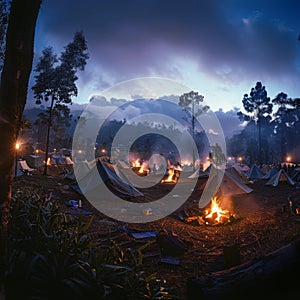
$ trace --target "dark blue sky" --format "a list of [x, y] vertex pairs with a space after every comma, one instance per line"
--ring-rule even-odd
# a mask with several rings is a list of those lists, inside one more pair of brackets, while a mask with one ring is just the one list
[[196, 90], [204, 96], [206, 103], [216, 110], [220, 108], [226, 111], [236, 107], [241, 107], [243, 95], [249, 92], [258, 80], [266, 86], [268, 94], [272, 98], [282, 91], [293, 97], [300, 97], [300, 42], [297, 38], [300, 33], [300, 1], [261, 1], [215, 0], [200, 1], [187, 0], [183, 1], [169, 0], [132, 0], [128, 1], [106, 0], [87, 0], [83, 1], [61, 0], [43, 0], [37, 24], [35, 49], [37, 58], [43, 48], [52, 45], [56, 53], [60, 53], [65, 45], [71, 41], [75, 32], [82, 30], [88, 42], [90, 57], [85, 71], [81, 74], [78, 82], [79, 92], [78, 97], [73, 99], [76, 103], [87, 103], [91, 94], [100, 94], [103, 90], [123, 81], [147, 76], [167, 78]]

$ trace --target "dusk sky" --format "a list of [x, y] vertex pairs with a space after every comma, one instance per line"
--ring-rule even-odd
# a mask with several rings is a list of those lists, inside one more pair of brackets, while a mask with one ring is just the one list
[[88, 103], [90, 95], [99, 94], [104, 90], [124, 81], [142, 77], [160, 77], [170, 79], [187, 86], [203, 95], [206, 103], [214, 110], [222, 109], [226, 112], [234, 107], [241, 107], [243, 95], [250, 92], [251, 88], [260, 80], [265, 87], [272, 100], [279, 92], [285, 92], [291, 97], [300, 97], [300, 42], [298, 38], [300, 31], [300, 1], [265, 1], [211, 0], [207, 1], [143, 0], [118, 1], [90, 0], [81, 1], [67, 0], [43, 0], [36, 27], [35, 62], [43, 49], [48, 46], [52, 46], [58, 55], [71, 40], [76, 31], [83, 31], [87, 41], [90, 56], [85, 71], [79, 74], [78, 86], [79, 90], [78, 97], [72, 99], [76, 103]]

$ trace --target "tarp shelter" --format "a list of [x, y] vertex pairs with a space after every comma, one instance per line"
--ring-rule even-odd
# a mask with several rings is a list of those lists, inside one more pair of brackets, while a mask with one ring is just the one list
[[248, 165], [244, 164], [236, 163], [232, 166], [236, 169], [237, 169], [237, 171], [245, 173], [249, 171], [249, 169], [250, 169]]
[[68, 157], [64, 155], [51, 155], [50, 158], [50, 164], [53, 165], [69, 165], [73, 164], [73, 162], [70, 157]]
[[74, 180], [80, 180], [84, 175], [81, 174], [85, 174], [91, 171], [92, 168], [95, 164], [96, 160], [91, 160], [93, 161], [80, 161], [73, 164], [73, 168], [72, 171], [67, 174], [66, 174], [65, 178], [67, 179]]
[[[70, 186], [79, 193], [85, 195], [95, 198], [105, 197], [110, 194], [107, 188], [118, 197], [127, 200], [132, 200], [136, 198], [144, 198], [144, 194], [131, 185], [124, 181], [118, 176], [114, 170], [113, 166], [106, 162], [104, 162], [99, 159], [97, 159], [95, 163], [89, 172], [84, 176], [75, 184]], [[105, 187], [101, 185], [107, 185]]]
[[294, 185], [295, 183], [287, 173], [284, 169], [280, 169], [267, 181], [266, 185], [270, 185], [275, 187], [278, 186], [279, 183], [285, 182], [291, 185]]
[[250, 184], [250, 182], [247, 177], [243, 172], [240, 172], [233, 166], [226, 168], [226, 171], [240, 180], [245, 184]]
[[200, 186], [201, 191], [205, 189], [203, 188], [214, 189], [215, 189], [217, 184], [218, 179], [217, 176], [222, 176], [222, 171], [224, 174], [219, 188], [215, 194], [217, 196], [231, 196], [233, 195], [249, 193], [253, 191], [253, 189], [248, 186], [242, 182], [242, 181], [231, 174], [225, 170], [226, 171], [218, 170], [216, 171], [214, 176], [208, 178], [207, 182], [206, 182]]
[[270, 178], [278, 172], [278, 169], [277, 169], [273, 167], [274, 168], [269, 169], [269, 171], [261, 178], [269, 180]]
[[29, 167], [34, 168], [39, 168], [43, 166], [44, 166], [44, 157], [40, 155], [29, 155], [25, 157], [25, 159]]
[[203, 171], [208, 175], [209, 175], [212, 167], [212, 164], [211, 164]]
[[246, 174], [249, 180], [261, 179], [264, 175], [258, 166], [259, 165], [253, 164], [247, 172]]
[[300, 181], [300, 168], [298, 167], [296, 168], [295, 168], [291, 175], [291, 178], [295, 181]]

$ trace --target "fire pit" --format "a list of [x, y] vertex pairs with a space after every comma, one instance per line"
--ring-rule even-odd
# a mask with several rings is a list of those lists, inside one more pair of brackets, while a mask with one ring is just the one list
[[201, 215], [189, 216], [184, 217], [186, 218], [182, 218], [185, 222], [190, 223], [201, 225], [208, 225], [212, 226], [219, 225], [224, 225], [231, 224], [237, 220], [238, 218], [232, 213], [228, 210], [221, 207], [220, 202], [217, 197], [214, 197], [211, 201], [209, 207], [204, 210], [203, 211]]

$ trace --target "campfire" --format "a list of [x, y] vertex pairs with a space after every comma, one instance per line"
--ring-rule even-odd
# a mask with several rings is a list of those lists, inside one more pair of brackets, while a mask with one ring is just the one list
[[132, 163], [132, 167], [136, 168], [140, 168], [141, 167], [141, 163], [140, 163], [139, 159], [137, 159], [133, 162]]
[[139, 173], [137, 174], [143, 176], [148, 174], [149, 173], [149, 169], [143, 165], [140, 165], [142, 166], [138, 169], [137, 173]]
[[173, 168], [170, 168], [168, 171], [168, 176], [160, 181], [162, 182], [160, 183], [176, 183], [178, 179], [177, 174], [176, 172], [178, 171]]
[[147, 166], [144, 163], [140, 164], [142, 163], [138, 159], [133, 162], [132, 163], [132, 170], [137, 174], [141, 176], [145, 176], [145, 175], [149, 174], [149, 170]]
[[221, 207], [217, 197], [214, 197], [211, 201], [209, 208], [205, 209], [202, 214], [201, 216], [190, 216], [185, 218], [184, 220], [188, 223], [194, 223], [195, 221], [200, 225], [225, 225], [231, 223], [236, 219], [232, 213], [228, 210]]
[[216, 196], [211, 201], [210, 208], [209, 208], [204, 211], [204, 215], [203, 218], [205, 222], [205, 224], [209, 225], [224, 224], [230, 223], [233, 216], [227, 209], [222, 209]]

